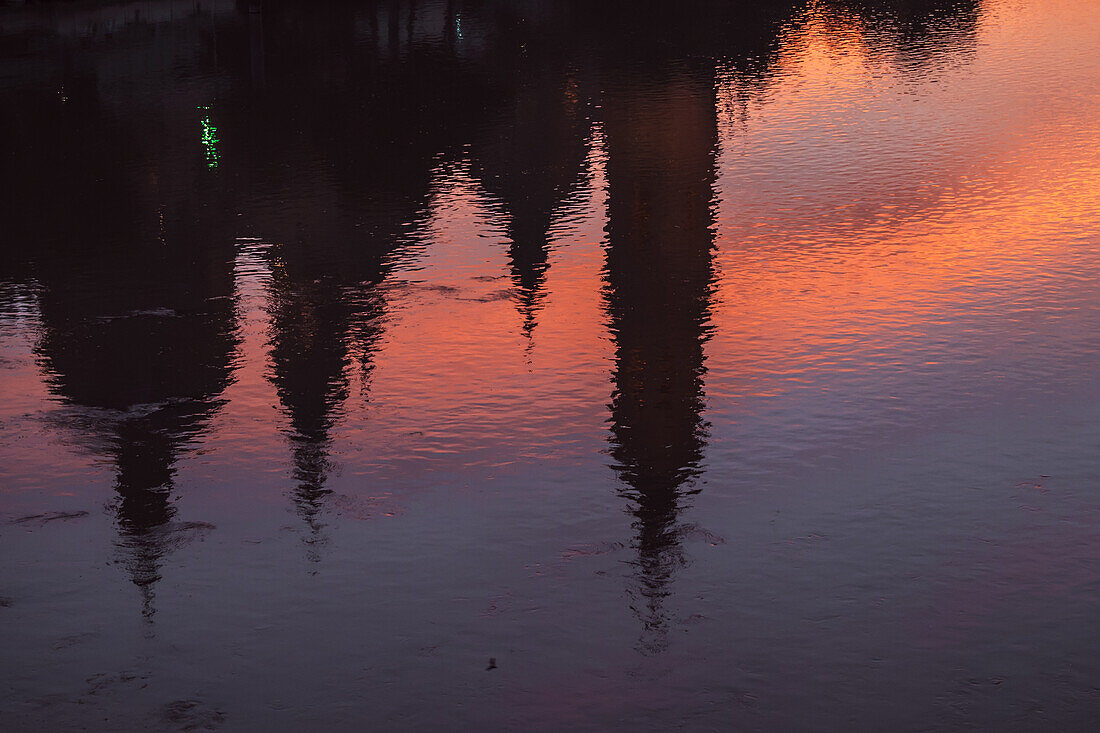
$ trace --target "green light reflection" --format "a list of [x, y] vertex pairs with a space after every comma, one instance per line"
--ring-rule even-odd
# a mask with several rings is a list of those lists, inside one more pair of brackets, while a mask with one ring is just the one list
[[[220, 140], [218, 136], [218, 130], [212, 119], [211, 115], [207, 114], [201, 121], [202, 129], [201, 141], [204, 148], [205, 157], [208, 168], [214, 169], [219, 166], [220, 158], [218, 147]], [[210, 106], [201, 106], [197, 109], [208, 111], [210, 110]]]

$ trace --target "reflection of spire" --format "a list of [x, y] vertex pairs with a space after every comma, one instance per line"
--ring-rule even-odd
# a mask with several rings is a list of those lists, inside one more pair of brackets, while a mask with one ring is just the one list
[[511, 242], [508, 253], [511, 267], [511, 278], [517, 293], [519, 311], [523, 317], [523, 334], [530, 338], [537, 324], [537, 317], [544, 295], [543, 289], [549, 264], [549, 257], [547, 249], [547, 235], [550, 223], [550, 217], [537, 216], [530, 220], [521, 218], [524, 212], [515, 211], [506, 232]]
[[517, 294], [517, 306], [524, 320], [523, 331], [528, 337], [533, 332], [544, 295], [544, 285], [549, 262], [548, 243], [553, 217], [563, 202], [583, 181], [589, 121], [585, 116], [576, 79], [564, 69], [553, 68], [544, 70], [526, 70], [514, 100], [498, 124], [487, 127], [484, 142], [473, 147], [475, 169], [487, 191], [498, 198], [507, 220], [506, 232], [510, 241], [509, 256], [512, 282]]
[[348, 362], [347, 330], [350, 316], [349, 306], [339, 284], [328, 277], [296, 284], [285, 269], [277, 271], [272, 287], [272, 339], [271, 346], [272, 376], [279, 398], [290, 418], [290, 436], [296, 487], [293, 498], [298, 512], [309, 526], [311, 535], [307, 542], [312, 545], [323, 542], [320, 532], [323, 526], [320, 517], [325, 496], [331, 492], [325, 486], [331, 466], [329, 461], [330, 431], [348, 394], [347, 366]]
[[698, 471], [707, 432], [702, 417], [703, 343], [707, 337], [712, 274], [713, 220], [712, 203], [717, 135], [715, 102], [711, 76], [696, 77], [672, 76], [643, 87], [624, 82], [609, 90], [604, 99], [608, 186], [607, 304], [616, 346], [611, 421], [611, 454], [624, 485], [621, 493], [631, 501], [638, 555], [636, 611], [646, 627], [641, 641], [644, 652], [659, 652], [666, 644], [667, 616], [663, 606], [675, 568], [682, 560], [677, 522], [683, 499]]
[[[184, 310], [179, 298], [158, 298], [159, 307], [138, 295], [124, 306], [132, 309], [114, 318], [93, 315], [117, 308], [117, 285], [105, 283], [102, 291], [84, 295], [75, 303], [66, 302], [69, 296], [56, 290], [66, 273], [50, 272], [51, 287], [43, 298], [44, 333], [37, 349], [51, 375], [52, 389], [73, 404], [109, 411], [95, 423], [98, 438], [104, 439], [115, 462], [119, 543], [132, 582], [141, 589], [144, 615], [153, 615], [152, 602], [164, 556], [195, 532], [205, 530], [206, 524], [172, 522], [176, 510], [171, 501], [176, 461], [218, 406], [217, 396], [228, 383], [228, 367], [233, 349], [231, 300], [218, 300], [210, 312]], [[192, 282], [190, 289], [200, 303], [206, 298], [202, 284]], [[83, 314], [73, 313], [73, 307], [88, 309]], [[150, 278], [149, 270], [141, 270], [141, 277]]]
[[143, 597], [143, 615], [150, 618], [154, 613], [154, 586], [159, 579], [163, 559], [175, 545], [187, 540], [192, 532], [204, 530], [208, 526], [201, 523], [176, 524], [172, 522], [177, 510], [171, 500], [176, 460], [186, 441], [200, 426], [195, 422], [201, 418], [202, 408], [196, 415], [195, 406], [184, 403], [167, 403], [149, 414], [120, 420], [117, 424], [111, 441], [117, 470], [115, 489], [119, 497], [116, 505], [120, 546], [124, 553], [123, 563]]
[[[324, 12], [303, 11], [300, 4], [265, 6], [266, 59], [295, 59], [294, 63], [269, 64], [266, 91], [257, 95], [256, 108], [265, 110], [263, 123], [249, 139], [250, 170], [265, 172], [251, 183], [260, 195], [253, 225], [276, 245], [267, 252], [273, 277], [269, 290], [271, 379], [288, 419], [295, 507], [309, 528], [309, 556], [316, 561], [316, 546], [323, 543], [323, 519], [333, 465], [330, 458], [334, 429], [351, 394], [350, 378], [354, 365], [365, 378], [369, 376], [386, 306], [380, 285], [389, 271], [390, 255], [406, 238], [409, 224], [421, 217], [431, 201], [432, 171], [471, 107], [471, 93], [453, 80], [455, 68], [446, 55], [423, 54], [407, 45], [401, 28], [414, 28], [417, 20], [405, 4], [396, 0], [378, 5], [365, 25], [357, 25], [350, 6], [336, 5]], [[325, 173], [319, 179], [300, 174], [278, 179], [266, 174], [271, 160], [284, 161], [278, 170], [312, 170], [321, 160]], [[312, 101], [283, 114], [286, 97], [298, 90]], [[316, 38], [322, 37], [331, 54], [316, 55]], [[264, 193], [284, 203], [276, 210], [267, 209]], [[358, 43], [354, 33], [366, 31], [376, 43]], [[340, 74], [330, 76], [332, 59], [339, 59]], [[294, 158], [307, 140], [310, 155]], [[338, 84], [317, 83], [337, 78]]]
[[165, 434], [152, 431], [146, 421], [124, 421], [119, 427], [115, 448], [117, 469], [116, 490], [119, 496], [117, 511], [121, 545], [126, 552], [125, 564], [133, 582], [141, 591], [143, 598], [143, 612], [147, 617], [153, 614], [153, 586], [160, 578], [161, 558], [165, 551], [158, 541], [157, 530], [167, 524], [176, 513], [170, 499], [175, 459], [174, 448]]
[[[310, 530], [306, 541], [310, 560], [319, 561], [318, 546], [325, 543], [323, 513], [331, 489], [326, 486], [333, 467], [330, 458], [333, 428], [340, 417], [350, 394], [349, 373], [354, 358], [364, 376], [371, 371], [386, 305], [378, 286], [385, 277], [384, 250], [358, 242], [364, 248], [342, 245], [307, 247], [301, 242], [272, 249], [274, 277], [270, 288], [272, 381], [290, 421], [289, 431], [295, 487], [292, 498], [297, 511]], [[336, 237], [341, 243], [355, 240]]]

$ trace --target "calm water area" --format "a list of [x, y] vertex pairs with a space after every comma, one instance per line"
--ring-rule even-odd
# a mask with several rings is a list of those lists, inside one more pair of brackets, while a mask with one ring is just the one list
[[0, 19], [0, 731], [1092, 731], [1100, 729], [1100, 5], [1096, 0], [684, 0], [674, 3], [579, 0], [191, 0], [6, 2]]

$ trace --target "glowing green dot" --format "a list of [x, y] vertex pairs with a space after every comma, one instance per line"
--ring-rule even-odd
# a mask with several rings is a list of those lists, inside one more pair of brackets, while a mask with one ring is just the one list
[[217, 128], [209, 115], [202, 119], [202, 136], [201, 138], [205, 153], [206, 162], [209, 168], [217, 168], [219, 164], [219, 154], [217, 146], [220, 141]]

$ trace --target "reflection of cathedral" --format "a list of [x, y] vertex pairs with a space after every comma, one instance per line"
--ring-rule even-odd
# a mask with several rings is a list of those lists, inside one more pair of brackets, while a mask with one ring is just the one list
[[[426, 216], [436, 166], [465, 159], [500, 214], [508, 240], [509, 272], [528, 336], [534, 331], [545, 290], [553, 223], [584, 183], [586, 154], [595, 128], [602, 125], [608, 182], [606, 300], [614, 347], [611, 451], [636, 529], [638, 613], [647, 627], [646, 648], [659, 649], [671, 576], [680, 555], [676, 520], [704, 452], [703, 379], [712, 273], [716, 129], [714, 64], [730, 64], [763, 85], [783, 26], [796, 22], [802, 4], [789, 0], [759, 3], [695, 2], [674, 12], [617, 0], [594, 4], [484, 1], [330, 3], [318, 8], [284, 0], [265, 0], [262, 14], [223, 0], [177, 17], [168, 1], [143, 3], [143, 17], [89, 9], [81, 22], [59, 24], [53, 15], [22, 11], [5, 28], [28, 24], [18, 43], [55, 43], [48, 53], [27, 54], [24, 85], [0, 88], [0, 135], [22, 143], [0, 159], [0, 174], [21, 185], [0, 199], [7, 234], [0, 248], [0, 277], [39, 283], [43, 330], [38, 349], [56, 394], [72, 404], [111, 412], [94, 427], [117, 468], [118, 526], [134, 582], [152, 591], [173, 519], [171, 494], [175, 463], [212, 415], [229, 377], [235, 345], [231, 269], [233, 236], [248, 232], [275, 243], [269, 253], [270, 377], [287, 416], [296, 508], [318, 540], [325, 503], [334, 425], [349, 397], [349, 370], [356, 362], [369, 373], [386, 319], [383, 280], [410, 224]], [[931, 29], [949, 27], [961, 43], [972, 37], [980, 4], [971, 0], [897, 0], [886, 4], [835, 0], [886, 34], [898, 56], [918, 66], [929, 58]], [[171, 55], [149, 41], [153, 29], [170, 29]]]

